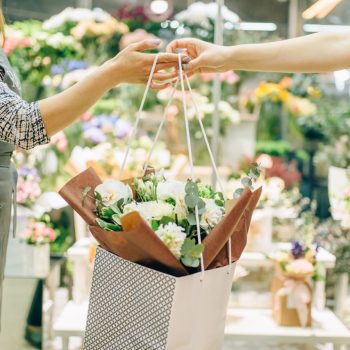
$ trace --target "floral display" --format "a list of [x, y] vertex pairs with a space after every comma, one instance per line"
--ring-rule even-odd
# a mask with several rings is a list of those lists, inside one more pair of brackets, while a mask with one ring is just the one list
[[27, 167], [21, 167], [18, 171], [17, 193], [16, 198], [17, 196], [17, 203], [27, 207], [31, 207], [39, 197], [42, 192], [39, 184], [40, 182], [40, 178], [36, 169]]
[[273, 255], [273, 259], [278, 263], [279, 267], [284, 274], [291, 276], [313, 276], [316, 272], [316, 257], [318, 248], [317, 245], [307, 245], [299, 241], [293, 241], [290, 251], [285, 251], [279, 252]]
[[56, 231], [52, 228], [48, 226], [45, 222], [42, 222], [34, 220], [30, 221], [27, 227], [23, 233], [21, 235], [22, 239], [28, 244], [33, 245], [40, 245], [54, 242], [56, 238]]
[[135, 179], [133, 184], [135, 192], [134, 198], [130, 186], [116, 180], [107, 180], [95, 188], [95, 194], [97, 205], [97, 221], [100, 227], [106, 230], [117, 231], [122, 231], [121, 218], [125, 215], [135, 211], [139, 213], [173, 254], [186, 266], [195, 267], [199, 266], [199, 258], [203, 248], [197, 241], [197, 233], [195, 213], [195, 207], [198, 206], [201, 231], [201, 236], [205, 237], [219, 222], [225, 213], [225, 201], [222, 193], [216, 192], [210, 187], [199, 182], [187, 181], [189, 182], [167, 181], [162, 173], [149, 175], [141, 179]]

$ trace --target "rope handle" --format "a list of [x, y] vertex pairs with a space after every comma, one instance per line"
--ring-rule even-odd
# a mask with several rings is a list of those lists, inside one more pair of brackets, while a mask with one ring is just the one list
[[[179, 77], [182, 95], [182, 101], [184, 113], [186, 136], [192, 181], [195, 177], [191, 140], [189, 125], [188, 111], [185, 92], [185, 80], [187, 85], [195, 111], [196, 117], [199, 123], [211, 161], [213, 169], [217, 178], [220, 189], [224, 194], [224, 186], [218, 171], [217, 167], [203, 123], [201, 119], [199, 109], [196, 103], [189, 79], [186, 73], [183, 71], [181, 59], [181, 53], [178, 53]], [[120, 171], [119, 178], [122, 179], [124, 171], [131, 148], [132, 142], [136, 135], [141, 117], [144, 106], [154, 74], [159, 55], [157, 54], [154, 60], [140, 106], [137, 113], [137, 117], [128, 141], [127, 151], [126, 151]], [[165, 109], [159, 126], [149, 153], [144, 166], [143, 175], [144, 176], [155, 149], [156, 143], [157, 143], [162, 129], [166, 120], [168, 110], [173, 100], [177, 88], [178, 82], [176, 82]], [[195, 208], [195, 214], [198, 238], [198, 243], [202, 244], [200, 233], [200, 225], [198, 207], [197, 205]], [[228, 242], [228, 249], [230, 272], [232, 267], [231, 237]], [[203, 255], [201, 255], [201, 265], [202, 281], [204, 276], [204, 266]]]

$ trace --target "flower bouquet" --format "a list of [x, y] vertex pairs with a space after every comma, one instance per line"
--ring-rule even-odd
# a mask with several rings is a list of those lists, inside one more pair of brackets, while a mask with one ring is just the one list
[[279, 325], [286, 326], [303, 326], [301, 327], [311, 326], [311, 321], [312, 285], [311, 280], [316, 274], [316, 258], [318, 247], [302, 243], [298, 241], [294, 241], [290, 251], [283, 251], [279, 252], [273, 256], [275, 263], [276, 271], [276, 275], [273, 280], [272, 284], [273, 304], [273, 315], [275, 320]]
[[[222, 348], [227, 305], [233, 278], [233, 262], [239, 258], [245, 246], [251, 217], [262, 190], [252, 191], [253, 182], [258, 176], [258, 170], [252, 170], [251, 177], [244, 181], [246, 189], [238, 189], [236, 202], [225, 201], [223, 191], [218, 191], [195, 180], [186, 103], [183, 98], [189, 159], [192, 176], [187, 182], [169, 181], [161, 171], [157, 173], [147, 167], [167, 114], [165, 111], [149, 155], [145, 160], [144, 173], [141, 177], [120, 181], [134, 139], [144, 103], [157, 59], [157, 55], [155, 61], [118, 178], [102, 181], [93, 169], [89, 168], [71, 180], [59, 192], [73, 209], [79, 213], [89, 226], [91, 232], [101, 246], [97, 248], [84, 349], [89, 350], [105, 348], [118, 349], [196, 349], [209, 350]], [[200, 116], [197, 116], [212, 160], [212, 155]], [[179, 54], [179, 67], [182, 92], [184, 97], [184, 82]], [[185, 77], [190, 91], [189, 80]]]

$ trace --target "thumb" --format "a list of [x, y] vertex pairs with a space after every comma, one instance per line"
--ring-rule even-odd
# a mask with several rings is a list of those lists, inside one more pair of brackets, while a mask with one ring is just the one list
[[203, 57], [201, 56], [196, 57], [198, 58], [193, 59], [189, 62], [187, 66], [187, 70], [192, 71], [196, 71], [201, 68], [203, 67]]
[[137, 51], [145, 51], [145, 50], [158, 48], [162, 42], [160, 39], [154, 39], [150, 40], [144, 40], [133, 45], [133, 49]]

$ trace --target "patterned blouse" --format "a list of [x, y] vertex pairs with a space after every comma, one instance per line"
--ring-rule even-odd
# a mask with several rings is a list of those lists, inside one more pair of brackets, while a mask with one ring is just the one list
[[30, 149], [38, 145], [49, 143], [50, 140], [46, 132], [37, 102], [29, 103], [23, 100], [4, 83], [4, 78], [5, 72], [0, 65], [0, 140], [20, 147], [24, 149]]

